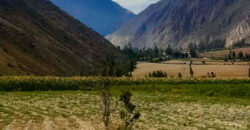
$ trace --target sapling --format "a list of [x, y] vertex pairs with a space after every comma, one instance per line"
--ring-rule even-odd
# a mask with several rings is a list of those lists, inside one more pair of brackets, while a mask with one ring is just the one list
[[103, 117], [103, 122], [105, 126], [106, 129], [109, 129], [110, 116], [111, 112], [110, 109], [111, 101], [111, 97], [110, 88], [111, 84], [109, 80], [104, 80], [102, 86], [101, 90], [102, 92], [102, 99], [103, 103], [102, 101]]

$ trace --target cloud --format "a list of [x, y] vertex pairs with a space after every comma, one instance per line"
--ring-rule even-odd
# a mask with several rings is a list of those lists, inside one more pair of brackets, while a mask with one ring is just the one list
[[139, 13], [150, 5], [150, 4], [158, 2], [160, 0], [112, 0], [118, 3], [125, 8], [126, 8], [137, 14]]

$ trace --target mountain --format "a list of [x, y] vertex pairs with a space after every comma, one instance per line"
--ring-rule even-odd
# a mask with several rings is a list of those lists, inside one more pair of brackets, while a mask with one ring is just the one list
[[133, 13], [123, 8], [118, 4], [114, 2], [111, 0], [52, 0], [55, 4], [70, 14], [84, 23], [89, 27], [90, 27], [104, 36], [105, 36], [114, 32], [122, 26], [127, 21], [135, 16]]
[[0, 74], [5, 75], [60, 75], [64, 76], [81, 75], [98, 75], [105, 71], [104, 66], [107, 65], [106, 59], [112, 57], [113, 61], [117, 63], [116, 67], [118, 67], [123, 71], [127, 62], [126, 57], [109, 42], [96, 32], [92, 30], [57, 7], [53, 3], [48, 0], [1, 0], [0, 3]]
[[157, 46], [163, 49], [167, 48], [169, 44], [170, 46], [177, 48], [187, 48], [187, 45], [192, 42], [198, 44], [199, 42], [203, 42], [210, 43], [216, 40], [221, 40], [226, 41], [226, 46], [229, 46], [238, 41], [243, 39], [250, 43], [250, 0], [163, 0], [152, 5], [130, 21], [119, 30], [112, 34], [106, 37], [115, 45], [123, 47], [126, 44], [131, 43], [133, 47], [142, 48], [146, 47], [147, 48]]

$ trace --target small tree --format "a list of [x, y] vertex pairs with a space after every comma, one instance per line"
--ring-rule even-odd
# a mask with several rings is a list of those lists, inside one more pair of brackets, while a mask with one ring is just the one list
[[197, 47], [195, 43], [189, 43], [188, 47], [190, 52], [191, 57], [196, 58], [197, 56], [196, 51]]
[[190, 72], [189, 70], [190, 74], [190, 77], [193, 77], [194, 75], [194, 71], [193, 71], [191, 63], [189, 64], [189, 68]]
[[171, 47], [169, 43], [167, 50], [166, 51], [167, 56], [168, 55], [173, 55], [174, 53], [174, 51]]
[[110, 88], [111, 84], [110, 80], [105, 80], [102, 84], [102, 89], [101, 87], [102, 95], [101, 93], [102, 97], [102, 99], [103, 103], [102, 101], [103, 117], [103, 122], [107, 130], [108, 129], [109, 129], [110, 116], [111, 112], [110, 108], [111, 102], [111, 97]]
[[135, 112], [135, 110], [136, 106], [130, 102], [132, 94], [129, 92], [127, 91], [123, 93], [122, 94], [120, 97], [120, 101], [122, 101], [124, 103], [125, 109], [121, 111], [120, 112], [120, 117], [124, 122], [123, 126], [122, 126], [117, 129], [122, 130], [131, 130], [135, 122], [140, 118], [140, 114], [139, 112]]

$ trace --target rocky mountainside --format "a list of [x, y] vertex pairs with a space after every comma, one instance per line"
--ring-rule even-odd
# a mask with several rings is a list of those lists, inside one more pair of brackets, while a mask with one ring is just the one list
[[104, 65], [107, 64], [106, 59], [111, 56], [115, 61], [120, 69], [124, 70], [123, 68], [126, 64], [126, 57], [121, 54], [114, 46], [100, 35], [66, 13], [57, 7], [51, 2], [48, 0], [1, 0], [0, 3], [0, 75], [21, 75], [25, 74], [44, 75], [60, 75], [64, 76], [79, 75], [97, 75], [104, 71]]
[[229, 46], [238, 41], [244, 39], [248, 42], [250, 42], [250, 0], [163, 0], [149, 7], [125, 25], [119, 30], [111, 35], [106, 37], [115, 45], [123, 47], [126, 44], [131, 43], [133, 47], [142, 48], [146, 47], [147, 48], [157, 46], [164, 49], [168, 47], [169, 43], [172, 47], [179, 48], [187, 48], [187, 46], [190, 42], [198, 44], [200, 42], [204, 42], [209, 43], [215, 40], [226, 40], [226, 46]]
[[67, 12], [74, 17], [78, 19], [84, 23], [89, 27], [93, 28], [96, 31], [105, 36], [114, 32], [122, 26], [127, 21], [135, 16], [133, 13], [125, 9], [118, 4], [114, 2], [111, 0], [50, 0], [53, 2], [61, 8]]

